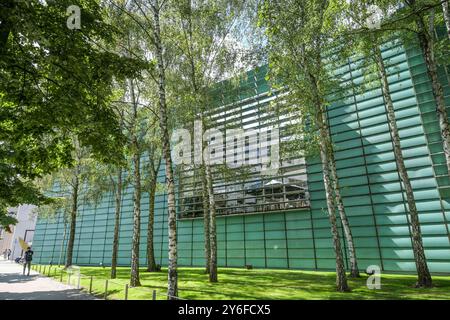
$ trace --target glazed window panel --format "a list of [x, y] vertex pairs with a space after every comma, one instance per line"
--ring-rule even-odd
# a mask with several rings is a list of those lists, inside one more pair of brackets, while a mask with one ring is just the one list
[[[208, 124], [205, 129], [215, 128], [220, 130], [223, 135], [223, 150], [215, 150], [211, 154], [211, 158], [215, 160], [223, 160], [221, 164], [211, 165], [216, 211], [218, 215], [248, 214], [261, 212], [282, 211], [309, 207], [309, 199], [305, 159], [300, 155], [295, 157], [282, 155], [280, 151], [274, 150], [274, 144], [279, 146], [292, 140], [288, 129], [299, 120], [282, 112], [274, 112], [271, 107], [273, 99], [281, 99], [278, 95], [270, 96], [266, 93], [258, 94], [258, 83], [255, 79], [244, 87], [247, 92], [240, 92], [228, 94], [236, 99], [233, 101], [225, 97], [224, 89], [219, 87], [217, 96], [222, 96], [222, 104], [203, 116], [207, 119]], [[202, 169], [193, 165], [183, 165], [176, 168], [178, 204], [178, 213], [180, 218], [194, 218], [203, 216], [203, 184]], [[267, 162], [277, 151], [279, 155], [278, 169], [268, 175], [264, 170], [273, 163]], [[232, 130], [243, 130], [239, 138], [233, 136]], [[191, 160], [195, 147], [191, 146]], [[236, 97], [247, 97], [240, 100]]]

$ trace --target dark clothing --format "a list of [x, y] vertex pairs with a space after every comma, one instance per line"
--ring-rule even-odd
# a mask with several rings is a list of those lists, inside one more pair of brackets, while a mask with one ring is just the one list
[[26, 268], [28, 267], [28, 272], [27, 274], [29, 277], [31, 266], [32, 257], [34, 253], [31, 249], [29, 249], [25, 252], [24, 257], [24, 261], [25, 259], [23, 266], [23, 274], [25, 275]]
[[23, 266], [23, 275], [25, 275], [26, 268], [28, 267], [28, 272], [27, 274], [29, 277], [30, 273], [31, 265], [31, 261], [24, 261]]
[[34, 253], [32, 250], [27, 250], [25, 253], [25, 260], [26, 262], [30, 262], [32, 261], [32, 257]]

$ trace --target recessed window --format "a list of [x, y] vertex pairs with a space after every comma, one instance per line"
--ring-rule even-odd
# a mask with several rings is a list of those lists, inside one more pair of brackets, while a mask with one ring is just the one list
[[[216, 164], [211, 166], [213, 177], [213, 186], [216, 205], [216, 211], [218, 215], [226, 215], [288, 210], [309, 207], [309, 196], [307, 188], [307, 179], [305, 159], [301, 157], [291, 157], [280, 155], [278, 172], [268, 175], [262, 173], [261, 159], [270, 159], [273, 153], [271, 144], [276, 143], [281, 144], [291, 140], [288, 128], [293, 119], [285, 116], [282, 117], [268, 111], [270, 103], [277, 97], [262, 94], [251, 99], [241, 100], [231, 104], [218, 106], [209, 116], [212, 120], [208, 122], [211, 128], [219, 128], [219, 125], [214, 126], [214, 119], [220, 119], [220, 129], [223, 134], [225, 143], [227, 129], [242, 129], [246, 136], [242, 138], [240, 160], [238, 149], [239, 140], [231, 139], [230, 150], [223, 152], [224, 164]], [[178, 212], [180, 218], [188, 218], [199, 217], [203, 215], [203, 178], [201, 168], [193, 166], [185, 166], [178, 169], [177, 179], [178, 193]], [[279, 134], [276, 141], [272, 141], [272, 131], [275, 126], [278, 130]], [[233, 158], [231, 167], [226, 161], [226, 152], [230, 153]], [[256, 133], [246, 135], [249, 131]]]

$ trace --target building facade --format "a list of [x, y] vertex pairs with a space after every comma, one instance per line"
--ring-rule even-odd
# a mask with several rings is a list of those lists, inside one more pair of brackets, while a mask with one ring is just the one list
[[[219, 209], [217, 218], [218, 264], [224, 267], [244, 267], [331, 270], [335, 269], [335, 260], [326, 206], [320, 161], [317, 157], [282, 159], [280, 170], [276, 176], [261, 176], [253, 169], [248, 172], [246, 180], [230, 183], [224, 177], [217, 180], [215, 186]], [[405, 197], [396, 165], [384, 101], [379, 87], [368, 88], [363, 92], [356, 89], [365, 80], [358, 61], [350, 61], [340, 69], [351, 85], [349, 92], [328, 108], [328, 117], [336, 153], [337, 169], [344, 203], [354, 238], [359, 265], [363, 269], [370, 265], [378, 265], [382, 270], [390, 272], [414, 272], [415, 268]], [[411, 180], [420, 216], [424, 244], [430, 270], [436, 273], [450, 273], [450, 183], [445, 163], [433, 95], [420, 49], [414, 46], [406, 48], [396, 41], [383, 48], [383, 56], [388, 67], [389, 79], [406, 166]], [[217, 125], [224, 127], [268, 128], [267, 121], [275, 117], [270, 111], [269, 85], [265, 79], [267, 70], [262, 67], [247, 74], [246, 78], [232, 94], [224, 89], [217, 99]], [[104, 200], [95, 207], [82, 207], [78, 216], [73, 262], [80, 265], [110, 265], [114, 224], [114, 197], [106, 194]], [[187, 168], [178, 178], [178, 244], [179, 266], [204, 266], [203, 221], [199, 204], [199, 183]], [[41, 263], [61, 263], [65, 258], [69, 225], [61, 214], [51, 219], [38, 219], [33, 245], [36, 260]], [[154, 245], [157, 264], [167, 265], [167, 197], [163, 192], [156, 196]], [[132, 233], [132, 187], [128, 187], [123, 198], [120, 230], [119, 265], [130, 266]], [[144, 191], [142, 201], [142, 222], [140, 263], [145, 266], [148, 195]], [[439, 72], [445, 93], [447, 106], [450, 106], [449, 69], [441, 65]], [[278, 114], [275, 122], [280, 128], [280, 141], [284, 139], [283, 127], [290, 119]], [[164, 184], [164, 171], [160, 170], [159, 182]], [[342, 241], [347, 264], [346, 243]], [[252, 152], [245, 145], [246, 155]]]
[[27, 244], [32, 245], [37, 220], [37, 216], [32, 210], [36, 207], [32, 205], [20, 205], [19, 207], [10, 209], [10, 211], [17, 220], [18, 221], [16, 225], [11, 227], [11, 233], [5, 231], [7, 230], [2, 230], [1, 234], [0, 245], [0, 253], [4, 253], [4, 250], [11, 249], [11, 254], [10, 259], [13, 260], [23, 255], [23, 249], [20, 244], [20, 239], [27, 243]]

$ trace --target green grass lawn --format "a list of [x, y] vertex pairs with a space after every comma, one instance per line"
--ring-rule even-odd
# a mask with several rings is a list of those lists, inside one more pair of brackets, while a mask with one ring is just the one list
[[[403, 275], [383, 274], [381, 280], [381, 290], [371, 290], [366, 287], [366, 274], [358, 279], [348, 279], [352, 291], [347, 293], [339, 293], [335, 291], [335, 273], [329, 272], [255, 269], [251, 270], [232, 268], [219, 268], [219, 282], [213, 284], [208, 282], [208, 276], [199, 268], [184, 268], [179, 268], [179, 297], [185, 299], [276, 299], [294, 299], [298, 300], [307, 299], [450, 299], [450, 276], [433, 276], [434, 287], [430, 289], [422, 289], [412, 288], [417, 277], [410, 275]], [[154, 273], [148, 273], [142, 268], [140, 272], [142, 287], [129, 289], [128, 299], [152, 299], [152, 291], [156, 290], [158, 299], [165, 299], [167, 284], [167, 269]], [[105, 290], [105, 279], [109, 279], [110, 269], [98, 267], [81, 267], [81, 272], [85, 277], [81, 277], [81, 286], [89, 291], [90, 277], [93, 275], [92, 292], [102, 298]], [[120, 266], [117, 271], [117, 279], [109, 280], [108, 287], [108, 299], [124, 299], [125, 286], [129, 281], [130, 268]], [[60, 279], [61, 273], [54, 274], [55, 266], [50, 273], [56, 280]], [[67, 274], [63, 273], [63, 282], [67, 282], [68, 278]], [[77, 280], [71, 276], [71, 285], [76, 284]]]

